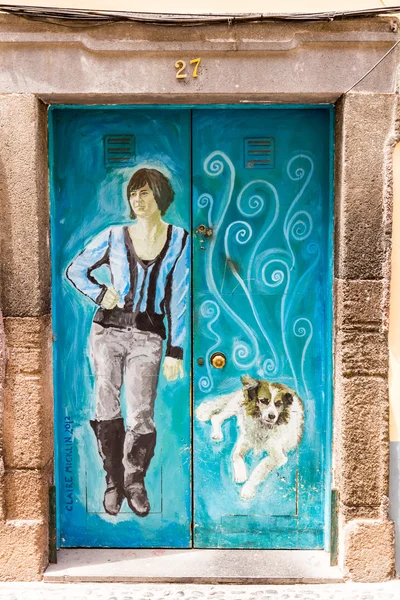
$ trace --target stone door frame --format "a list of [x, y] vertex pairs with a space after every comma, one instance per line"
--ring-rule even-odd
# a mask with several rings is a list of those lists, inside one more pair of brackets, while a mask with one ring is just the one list
[[[6, 370], [0, 390], [0, 482], [0, 580], [39, 580], [48, 561], [48, 490], [53, 478], [53, 410], [51, 348], [51, 270], [49, 234], [47, 108], [48, 104], [157, 104], [290, 103], [303, 104], [334, 103], [336, 107], [335, 143], [334, 340], [333, 486], [338, 493], [338, 528], [339, 562], [346, 578], [359, 581], [379, 581], [394, 575], [394, 528], [388, 517], [389, 443], [388, 360], [387, 338], [390, 270], [392, 191], [392, 150], [398, 139], [395, 79], [397, 55], [395, 51], [370, 75], [348, 93], [350, 79], [353, 83], [397, 41], [398, 35], [392, 19], [362, 19], [334, 23], [270, 24], [207, 25], [200, 29], [122, 24], [85, 31], [68, 31], [56, 25], [25, 22], [10, 16], [0, 16], [0, 29], [4, 66], [0, 79], [1, 306], [4, 318], [3, 337], [5, 341]], [[202, 52], [208, 59], [203, 80], [180, 84], [170, 64], [184, 53], [188, 58]], [[281, 57], [282, 79], [258, 77], [265, 63], [277, 74]], [[353, 48], [356, 73], [349, 73], [340, 63], [349, 59], [348, 49]], [[132, 68], [143, 77], [126, 78]], [[159, 68], [173, 74], [160, 79]]]

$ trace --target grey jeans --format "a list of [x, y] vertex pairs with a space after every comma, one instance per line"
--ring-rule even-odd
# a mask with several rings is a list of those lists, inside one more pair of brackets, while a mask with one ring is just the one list
[[119, 329], [112, 327], [105, 327], [93, 322], [90, 337], [91, 352], [95, 375], [96, 407], [96, 419], [101, 421], [114, 419], [122, 417], [120, 402], [121, 387], [124, 383], [127, 408], [126, 427], [140, 434], [146, 434], [154, 431], [154, 409], [162, 352], [162, 340], [160, 336], [154, 333], [141, 331], [134, 328]]

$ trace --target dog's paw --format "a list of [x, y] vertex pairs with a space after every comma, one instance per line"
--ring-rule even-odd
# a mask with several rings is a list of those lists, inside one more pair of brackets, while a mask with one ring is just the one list
[[235, 483], [244, 483], [247, 479], [247, 473], [246, 466], [243, 464], [239, 465], [234, 465], [234, 479]]
[[256, 491], [256, 487], [247, 481], [243, 486], [241, 490], [240, 495], [241, 499], [245, 500], [249, 500], [253, 498], [254, 498]]

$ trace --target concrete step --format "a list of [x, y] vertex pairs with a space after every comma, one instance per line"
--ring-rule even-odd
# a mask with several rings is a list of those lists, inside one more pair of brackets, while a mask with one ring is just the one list
[[62, 582], [125, 582], [148, 583], [232, 583], [249, 584], [335, 583], [344, 580], [338, 567], [331, 567], [329, 563], [329, 554], [322, 551], [286, 550], [237, 550], [203, 549], [174, 550], [160, 549], [63, 549], [58, 552], [58, 563], [50, 565], [44, 574], [44, 581], [49, 583]]

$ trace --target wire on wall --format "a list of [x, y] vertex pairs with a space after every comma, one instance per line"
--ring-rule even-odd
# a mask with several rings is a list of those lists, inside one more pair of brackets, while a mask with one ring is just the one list
[[351, 18], [371, 17], [400, 12], [400, 6], [390, 7], [380, 7], [373, 9], [352, 10], [344, 11], [331, 11], [307, 13], [258, 13], [206, 14], [187, 14], [183, 15], [135, 12], [61, 8], [36, 7], [20, 5], [20, 6], [0, 4], [0, 12], [6, 13], [34, 20], [47, 21], [61, 21], [73, 23], [79, 21], [95, 23], [128, 22], [127, 21], [147, 23], [151, 24], [192, 26], [205, 25], [211, 23], [255, 22], [264, 20], [275, 21], [330, 21]]

